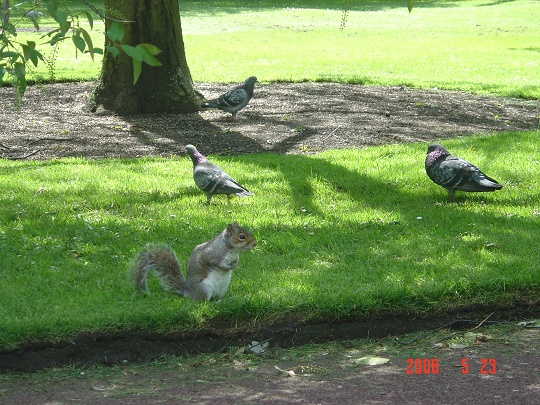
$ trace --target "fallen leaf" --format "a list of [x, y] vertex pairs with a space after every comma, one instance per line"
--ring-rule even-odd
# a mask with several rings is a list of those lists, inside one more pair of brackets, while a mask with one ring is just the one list
[[389, 360], [390, 359], [376, 356], [365, 356], [355, 360], [354, 365], [355, 363], [355, 366], [363, 365], [367, 365], [371, 366], [385, 364], [389, 362]]
[[435, 348], [439, 348], [443, 347], [443, 343], [436, 343], [433, 345]]
[[453, 344], [449, 344], [449, 348], [452, 349], [463, 349], [468, 347], [467, 345], [463, 344], [451, 343]]
[[517, 323], [518, 326], [524, 326], [533, 328], [540, 327], [540, 320], [535, 320], [525, 321]]
[[269, 345], [268, 339], [267, 341], [260, 342], [256, 341], [252, 341], [250, 345], [248, 346], [248, 350], [255, 354], [262, 354], [268, 349]]
[[296, 373], [292, 370], [284, 370], [277, 366], [274, 366], [276, 370], [277, 370], [282, 374], [288, 377], [292, 377], [296, 375]]

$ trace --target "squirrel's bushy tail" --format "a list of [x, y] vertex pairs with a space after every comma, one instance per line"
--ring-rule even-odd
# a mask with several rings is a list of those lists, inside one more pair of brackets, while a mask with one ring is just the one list
[[147, 283], [147, 276], [149, 272], [154, 271], [162, 283], [165, 289], [170, 290], [180, 295], [185, 295], [186, 289], [186, 282], [181, 272], [178, 260], [172, 248], [166, 245], [162, 245], [148, 244], [135, 258], [132, 265], [132, 276], [137, 290], [145, 292], [149, 294]]

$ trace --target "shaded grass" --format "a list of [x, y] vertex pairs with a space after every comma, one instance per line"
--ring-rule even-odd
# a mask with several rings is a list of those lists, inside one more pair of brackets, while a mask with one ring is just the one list
[[[89, 161], [75, 158], [44, 162], [1, 162], [0, 231], [0, 306], [2, 310], [1, 346], [14, 347], [26, 340], [52, 340], [83, 332], [138, 329], [158, 331], [189, 330], [211, 325], [214, 320], [242, 326], [292, 317], [303, 320], [322, 317], [360, 316], [381, 311], [399, 311], [413, 314], [508, 301], [539, 292], [540, 273], [536, 236], [539, 223], [538, 131], [465, 138], [444, 142], [450, 151], [472, 161], [506, 186], [500, 192], [485, 194], [458, 194], [456, 204], [446, 204], [446, 191], [427, 180], [423, 167], [425, 144], [405, 144], [326, 152], [313, 156], [284, 156], [260, 154], [230, 158], [210, 157], [257, 195], [251, 198], [233, 200], [230, 205], [218, 196], [210, 207], [192, 181], [190, 162], [188, 158]], [[242, 256], [226, 297], [220, 302], [194, 303], [161, 290], [155, 278], [150, 279], [150, 297], [136, 297], [127, 272], [131, 258], [146, 242], [166, 242], [174, 248], [184, 267], [192, 247], [214, 236], [234, 219], [254, 232], [260, 243], [254, 250]]]
[[[540, 98], [538, 78], [538, 23], [535, 17], [536, 2], [527, 0], [487, 3], [482, 0], [428, 2], [416, 2], [414, 11], [409, 16], [404, 1], [354, 2], [341, 1], [284, 3], [280, 1], [266, 1], [250, 3], [231, 1], [204, 2], [192, 0], [181, 3], [182, 24], [188, 62], [194, 81], [217, 82], [238, 82], [255, 73], [262, 82], [285, 81], [325, 81], [380, 85], [404, 85], [423, 88], [437, 88], [530, 98]], [[59, 48], [59, 58], [54, 67], [55, 81], [91, 80], [97, 77], [101, 65], [98, 58], [92, 64], [87, 54], [75, 58], [74, 48], [69, 42]], [[48, 70], [43, 66], [32, 71], [36, 81], [51, 81]], [[96, 45], [102, 44], [103, 25], [98, 19], [92, 36]], [[344, 7], [350, 7], [344, 30], [340, 29]], [[36, 38], [36, 34], [20, 33], [21, 39]], [[50, 21], [44, 20], [43, 24], [52, 26]]]

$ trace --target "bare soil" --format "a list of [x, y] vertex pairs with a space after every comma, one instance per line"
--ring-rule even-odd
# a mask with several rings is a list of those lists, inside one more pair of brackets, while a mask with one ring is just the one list
[[[357, 350], [351, 354], [348, 346], [334, 352], [321, 349], [306, 358], [292, 360], [283, 348], [314, 342], [342, 341], [366, 337], [379, 338], [436, 326], [437, 320], [415, 320], [406, 316], [396, 315], [344, 323], [296, 324], [271, 325], [258, 336], [240, 331], [214, 332], [188, 336], [138, 334], [81, 336], [70, 342], [30, 344], [16, 351], [0, 352], [0, 372], [26, 373], [38, 370], [71, 365], [74, 374], [55, 378], [54, 371], [38, 379], [35, 374], [20, 374], [18, 379], [0, 379], [0, 404], [40, 404], [231, 403], [337, 403], [344, 404], [423, 403], [427, 404], [482, 403], [535, 403], [540, 391], [540, 356], [537, 350], [540, 337], [536, 329], [504, 331], [495, 339], [482, 340], [462, 350], [452, 350], [446, 344], [434, 352], [415, 346], [414, 351], [399, 345], [388, 355], [390, 363], [371, 367], [353, 365], [352, 361], [367, 349], [360, 343], [349, 343]], [[502, 131], [539, 129], [539, 107], [536, 101], [480, 96], [459, 92], [331, 84], [270, 84], [257, 87], [252, 101], [239, 115], [240, 121], [232, 122], [226, 113], [212, 110], [187, 115], [161, 114], [138, 116], [120, 116], [104, 111], [89, 113], [84, 106], [92, 86], [89, 82], [31, 86], [18, 107], [13, 106], [12, 89], [0, 88], [0, 157], [8, 159], [50, 159], [74, 156], [96, 159], [102, 158], [183, 155], [188, 142], [197, 145], [203, 154], [280, 153], [313, 153], [330, 148], [345, 148], [403, 142], [428, 142], [462, 136]], [[174, 354], [181, 355], [207, 351], [226, 352], [233, 346], [270, 336], [273, 348], [287, 354], [251, 367], [243, 357], [227, 355], [211, 361], [165, 369], [149, 364], [134, 370], [132, 363]], [[441, 361], [439, 374], [407, 375], [407, 356], [436, 357]], [[499, 311], [492, 319], [508, 320], [526, 316], [538, 311], [538, 303], [524, 300], [524, 307], [516, 311]], [[480, 360], [485, 357], [497, 359], [498, 368], [496, 374], [480, 375]], [[196, 87], [209, 98], [220, 94], [228, 86], [200, 83]], [[93, 364], [120, 364], [104, 376], [87, 367]], [[471, 373], [463, 375], [459, 366], [463, 357], [471, 358]], [[285, 371], [296, 370], [295, 376], [277, 371], [276, 365]], [[481, 319], [489, 312], [484, 308], [477, 312]]]
[[[87, 97], [92, 88], [92, 83], [69, 83], [29, 87], [18, 108], [13, 105], [12, 89], [0, 88], [0, 157], [12, 159], [46, 159], [76, 156], [91, 158], [156, 156], [167, 156], [184, 153], [186, 144], [193, 143], [205, 154], [236, 154], [258, 152], [291, 153], [315, 152], [331, 148], [345, 148], [413, 141], [427, 142], [465, 135], [512, 130], [537, 129], [539, 125], [539, 108], [536, 101], [478, 96], [465, 93], [434, 90], [420, 90], [403, 87], [377, 87], [323, 83], [273, 84], [257, 86], [252, 102], [240, 113], [238, 122], [231, 122], [229, 115], [215, 109], [187, 115], [169, 114], [157, 114], [138, 116], [120, 116], [103, 111], [91, 113], [85, 109]], [[219, 94], [228, 87], [200, 82], [196, 88], [209, 98]]]

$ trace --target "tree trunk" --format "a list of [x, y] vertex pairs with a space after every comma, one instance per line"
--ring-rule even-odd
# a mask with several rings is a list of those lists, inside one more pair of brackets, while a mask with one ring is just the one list
[[[133, 60], [122, 51], [115, 59], [105, 47], [101, 74], [89, 100], [89, 107], [93, 110], [100, 106], [120, 114], [166, 112], [192, 112], [199, 109], [202, 98], [194, 89], [185, 54], [178, 4], [178, 0], [105, 0], [105, 14], [115, 19], [130, 21], [121, 24], [126, 32], [121, 44], [135, 46], [141, 43], [148, 43], [157, 46], [162, 52], [156, 56], [163, 66], [154, 67], [143, 63], [141, 74], [136, 84], [133, 83]], [[104, 28], [108, 30], [113, 21], [106, 19]], [[111, 45], [110, 39], [106, 36], [105, 45]]]
[[1, 23], [2, 21], [3, 25], [7, 25], [9, 21], [9, 11], [10, 7], [9, 4], [9, 0], [4, 0], [3, 3], [2, 16]]

